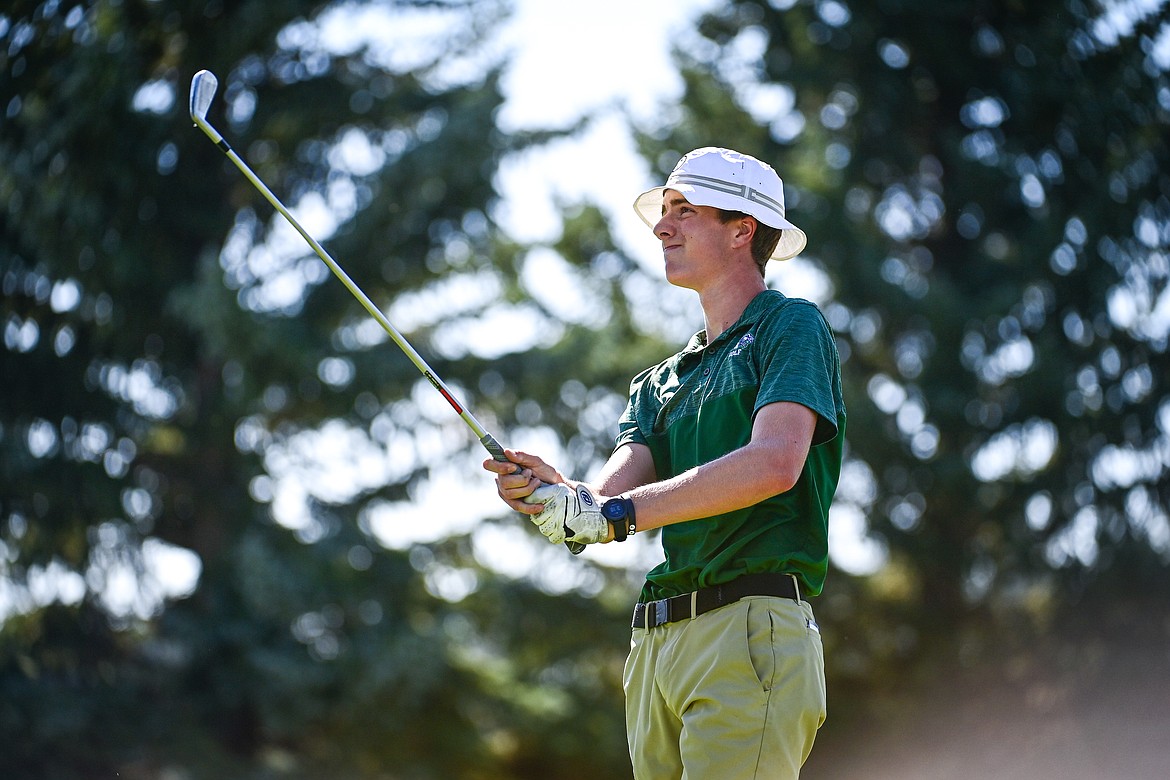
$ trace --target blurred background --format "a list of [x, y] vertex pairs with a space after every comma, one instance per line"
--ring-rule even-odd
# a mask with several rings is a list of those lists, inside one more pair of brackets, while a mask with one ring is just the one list
[[203, 67], [221, 79], [209, 118], [503, 444], [542, 453], [566, 472], [587, 479], [608, 456], [631, 376], [680, 348], [703, 323], [696, 299], [664, 283], [657, 243], [629, 208], [636, 193], [661, 182], [682, 153], [702, 145], [730, 146], [770, 161], [784, 177], [790, 217], [810, 235], [806, 253], [769, 271], [769, 286], [819, 303], [839, 337], [849, 414], [847, 461], [830, 521], [832, 572], [815, 605], [825, 638], [831, 709], [805, 778], [1163, 778], [1170, 763], [1170, 344], [1170, 11], [1163, 0], [810, 0], [550, 3], [533, 0], [242, 0], [9, 0], [0, 11], [0, 770], [3, 778], [451, 778], [478, 780], [628, 777], [620, 685], [631, 603], [659, 554], [654, 534], [571, 557], [497, 502], [475, 438], [304, 243], [187, 117], [189, 79]]

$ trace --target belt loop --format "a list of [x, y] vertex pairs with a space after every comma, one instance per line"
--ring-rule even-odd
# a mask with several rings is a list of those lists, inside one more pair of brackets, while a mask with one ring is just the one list
[[799, 582], [795, 574], [789, 574], [788, 576], [792, 578], [794, 592], [795, 596], [794, 597], [795, 601], [799, 604], [802, 600], [800, 591]]
[[697, 616], [697, 606], [698, 590], [696, 590], [691, 592], [690, 605], [690, 618], [693, 619]]

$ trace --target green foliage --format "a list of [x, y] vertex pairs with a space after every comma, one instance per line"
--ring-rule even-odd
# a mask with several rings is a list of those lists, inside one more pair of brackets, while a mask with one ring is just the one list
[[[444, 64], [475, 53], [505, 10], [493, 1], [396, 3], [395, 11], [447, 14], [449, 34], [409, 66], [392, 65], [371, 41], [350, 51], [327, 51], [313, 30], [336, 6], [323, 2], [10, 2], [0, 14], [0, 763], [7, 777], [247, 777], [576, 778], [627, 774], [620, 692], [628, 607], [642, 572], [607, 568], [536, 542], [515, 518], [452, 495], [434, 519], [410, 512], [445, 467], [479, 481], [477, 444], [362, 310], [185, 115], [190, 75], [206, 66], [222, 79], [210, 118], [286, 205], [332, 216], [324, 243], [373, 301], [406, 322], [409, 339], [505, 444], [533, 431], [561, 441], [564, 471], [587, 476], [607, 454], [630, 377], [679, 347], [659, 301], [663, 283], [616, 247], [598, 207], [573, 207], [550, 247], [518, 246], [495, 227], [493, 179], [503, 156], [552, 139], [549, 132], [503, 137], [493, 123], [502, 99], [496, 70], [454, 81]], [[703, 40], [679, 53], [687, 94], [663, 126], [643, 128], [642, 151], [662, 175], [691, 147], [732, 145], [774, 162], [788, 185], [791, 216], [811, 237], [803, 262], [831, 282], [824, 303], [845, 357], [851, 463], [837, 503], [863, 513], [889, 560], [872, 576], [835, 572], [820, 603], [832, 675], [861, 696], [900, 679], [883, 673], [983, 647], [1007, 625], [1025, 640], [1085, 590], [1167, 587], [1166, 448], [1168, 164], [1164, 5], [1121, 30], [1084, 2], [730, 2], [700, 23]], [[582, 297], [580, 316], [566, 322], [538, 294], [540, 261], [550, 253]], [[385, 525], [470, 519], [476, 527], [430, 543], [384, 544]], [[532, 324], [503, 355], [483, 349], [501, 315], [523, 314]], [[194, 592], [168, 591], [169, 576], [195, 565]], [[527, 576], [507, 576], [492, 556], [534, 561]]]
[[[850, 415], [849, 442], [853, 465], [837, 501], [865, 513], [871, 534], [886, 545], [890, 562], [868, 582], [834, 577], [823, 605], [846, 673], [868, 679], [881, 666], [927, 655], [964, 625], [979, 625], [1003, 611], [1032, 617], [1034, 630], [1088, 586], [1117, 593], [1164, 591], [1170, 575], [1166, 446], [1167, 346], [1165, 249], [1170, 228], [1170, 106], [1166, 59], [1155, 55], [1154, 41], [1167, 36], [1168, 8], [1133, 12], [1132, 28], [1095, 3], [797, 2], [733, 2], [702, 24], [706, 45], [687, 46], [690, 75], [680, 123], [665, 135], [654, 128], [643, 137], [643, 152], [665, 172], [681, 152], [701, 143], [739, 144], [774, 162], [789, 188], [790, 215], [811, 237], [806, 257], [832, 282], [825, 306], [842, 344]], [[749, 120], [750, 105], [770, 89], [792, 97], [792, 108]], [[765, 52], [743, 64], [742, 50]]]
[[[286, 204], [324, 202], [342, 216], [328, 244], [354, 278], [382, 306], [455, 277], [514, 278], [518, 249], [498, 240], [487, 213], [501, 144], [490, 128], [501, 99], [494, 72], [466, 84], [442, 83], [432, 67], [468, 49], [500, 10], [494, 3], [416, 4], [461, 19], [432, 60], [400, 73], [365, 49], [340, 55], [319, 49], [305, 24], [329, 9], [328, 3], [126, 2], [18, 4], [0, 13], [0, 192], [2, 196], [0, 402], [0, 761], [6, 777], [158, 776], [482, 778], [615, 775], [626, 765], [620, 721], [621, 621], [589, 598], [548, 594], [527, 580], [507, 581], [480, 565], [467, 538], [395, 552], [380, 545], [366, 512], [373, 506], [409, 498], [437, 456], [416, 443], [428, 434], [473, 447], [457, 419], [426, 420], [412, 395], [421, 377], [397, 351], [360, 330], [365, 314], [303, 245], [282, 249], [280, 219], [185, 116], [190, 75], [206, 66], [222, 79], [210, 117]], [[274, 522], [270, 453], [330, 420], [401, 455], [394, 474], [372, 485], [318, 487], [303, 498], [306, 524], [292, 530]], [[459, 387], [478, 388], [489, 362], [435, 358], [434, 368]], [[199, 583], [192, 594], [167, 591], [165, 565], [197, 561]], [[583, 618], [607, 625], [603, 649], [573, 641]], [[470, 598], [441, 598], [443, 576], [476, 583]], [[572, 735], [548, 748], [550, 730]], [[430, 347], [426, 324], [411, 337]]]

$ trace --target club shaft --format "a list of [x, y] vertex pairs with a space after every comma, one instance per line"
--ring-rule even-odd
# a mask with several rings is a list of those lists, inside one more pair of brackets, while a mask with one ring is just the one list
[[458, 401], [450, 390], [423, 358], [399, 332], [382, 312], [320, 244], [299, 222], [275, 195], [211, 125], [197, 116], [194, 120], [214, 141], [243, 174], [288, 221], [301, 235], [333, 273], [381, 326], [400, 349], [424, 376], [443, 396], [497, 460], [507, 460], [500, 446], [471, 413]]
[[[193, 114], [192, 118], [198, 127], [218, 146], [253, 185], [271, 204], [300, 234], [324, 263], [381, 326], [399, 348], [472, 430], [481, 444], [496, 461], [510, 462], [499, 443], [459, 401], [423, 358], [399, 332], [382, 312], [310, 233], [305, 229], [280, 200], [252, 170], [215, 128], [201, 115]], [[584, 545], [566, 541], [566, 545], [573, 554], [578, 554], [584, 549]]]

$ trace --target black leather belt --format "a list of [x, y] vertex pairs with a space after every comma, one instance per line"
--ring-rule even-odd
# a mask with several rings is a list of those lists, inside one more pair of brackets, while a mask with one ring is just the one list
[[633, 628], [652, 628], [666, 623], [693, 618], [719, 607], [733, 603], [747, 596], [761, 595], [782, 597], [800, 601], [799, 587], [795, 576], [791, 574], [754, 574], [741, 577], [727, 584], [708, 587], [686, 594], [635, 605], [632, 623]]

